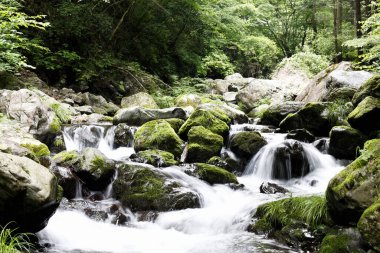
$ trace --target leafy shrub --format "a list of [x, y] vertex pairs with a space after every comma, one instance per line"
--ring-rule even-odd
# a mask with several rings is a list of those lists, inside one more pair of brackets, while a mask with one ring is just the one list
[[198, 74], [203, 77], [218, 78], [223, 78], [228, 75], [233, 74], [235, 69], [233, 65], [230, 61], [227, 55], [220, 51], [214, 51], [202, 59], [202, 62], [198, 70]]

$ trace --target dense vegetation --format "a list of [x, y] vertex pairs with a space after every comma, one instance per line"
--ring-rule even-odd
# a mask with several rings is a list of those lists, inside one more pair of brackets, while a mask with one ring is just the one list
[[[14, 71], [21, 67], [34, 66], [43, 78], [51, 84], [72, 84], [88, 87], [102, 76], [119, 71], [126, 66], [130, 68], [142, 68], [168, 82], [172, 82], [183, 76], [219, 78], [236, 71], [246, 76], [264, 77], [269, 75], [283, 58], [300, 55], [296, 64], [301, 66], [322, 58], [324, 62], [346, 59], [355, 59], [365, 65], [378, 68], [376, 61], [379, 57], [379, 14], [376, 2], [359, 1], [328, 0], [317, 1], [307, 0], [180, 0], [176, 1], [158, 0], [108, 0], [69, 1], [65, 0], [46, 1], [40, 0], [32, 1], [0, 0], [0, 51], [0, 71]], [[322, 64], [319, 68], [312, 70], [312, 74], [326, 66]], [[365, 20], [363, 24], [359, 20]]]

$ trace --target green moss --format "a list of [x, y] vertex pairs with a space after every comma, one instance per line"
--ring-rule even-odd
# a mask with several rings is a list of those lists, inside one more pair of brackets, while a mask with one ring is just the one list
[[65, 146], [65, 144], [63, 138], [55, 138], [54, 142], [53, 143], [54, 147], [61, 148]]
[[368, 96], [370, 96], [380, 98], [380, 75], [375, 75], [360, 87], [358, 91], [355, 94], [352, 100], [354, 105], [357, 105]]
[[260, 133], [256, 132], [240, 132], [236, 134], [231, 138], [231, 150], [237, 154], [237, 155], [242, 156], [248, 159], [255, 155], [261, 148], [267, 144], [267, 141], [262, 137]]
[[91, 161], [90, 164], [90, 172], [93, 173], [98, 170], [103, 171], [103, 172], [108, 171], [112, 169], [105, 159], [105, 157], [99, 155], [95, 155]]
[[202, 180], [203, 180], [211, 184], [222, 184], [233, 183], [238, 184], [238, 182], [236, 176], [228, 171], [223, 169], [216, 166], [211, 165], [202, 163], [197, 163], [196, 166], [195, 174]]
[[181, 127], [185, 122], [184, 120], [176, 118], [172, 118], [170, 119], [165, 119], [165, 121], [169, 123], [176, 133], [178, 133], [178, 132]]
[[380, 198], [378, 201], [371, 206], [366, 209], [360, 219], [357, 225], [358, 228], [361, 234], [362, 234], [364, 238], [375, 250], [380, 251], [380, 226], [379, 228], [380, 220]]
[[173, 154], [177, 158], [181, 156], [183, 149], [183, 142], [178, 136], [172, 127], [164, 120], [155, 120], [146, 123], [139, 128], [135, 134], [134, 138], [135, 146], [135, 151], [142, 151], [152, 149], [157, 149], [169, 152]]
[[167, 167], [175, 165], [179, 164], [178, 163], [175, 159], [173, 154], [170, 153], [165, 151], [154, 149], [155, 150], [151, 150], [141, 151], [137, 153], [137, 156], [145, 160], [146, 163], [159, 167]]
[[348, 248], [348, 245], [351, 239], [348, 235], [328, 235], [323, 239], [319, 253], [336, 253], [338, 252], [341, 253], [351, 253]]
[[176, 106], [180, 107], [184, 107], [191, 106], [195, 108], [202, 103], [202, 97], [196, 94], [182, 94], [175, 99], [175, 102]]
[[54, 133], [58, 133], [61, 129], [61, 122], [57, 116], [56, 115], [53, 119], [53, 120], [50, 126], [50, 132]]
[[351, 126], [364, 132], [368, 133], [374, 130], [380, 129], [380, 122], [379, 118], [380, 112], [380, 98], [366, 97], [348, 116], [348, 121]]
[[200, 109], [198, 109], [192, 114], [182, 126], [179, 131], [179, 133], [182, 137], [186, 138], [189, 131], [193, 126], [202, 126], [216, 134], [220, 135], [224, 137], [228, 136], [229, 130], [229, 126], [222, 120], [218, 117], [217, 117], [212, 113], [208, 111]]
[[59, 120], [63, 123], [69, 123], [72, 115], [72, 112], [68, 109], [64, 107], [61, 104], [57, 103], [53, 103], [55, 104], [51, 104], [50, 106], [55, 113]]
[[113, 117], [109, 116], [104, 116], [99, 120], [102, 122], [113, 122]]
[[77, 151], [64, 151], [55, 155], [53, 158], [54, 161], [59, 164], [71, 163], [74, 161], [78, 161], [80, 157]]
[[26, 148], [32, 152], [36, 157], [48, 156], [50, 155], [50, 151], [48, 147], [44, 144], [43, 143], [39, 144], [23, 143], [25, 144], [21, 144], [21, 146]]

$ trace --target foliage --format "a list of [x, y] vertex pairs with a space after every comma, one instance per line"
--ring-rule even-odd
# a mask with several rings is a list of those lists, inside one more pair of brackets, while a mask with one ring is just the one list
[[295, 68], [303, 71], [310, 77], [312, 77], [317, 74], [321, 71], [329, 66], [329, 62], [327, 58], [325, 56], [317, 55], [313, 53], [309, 52], [301, 52], [296, 54], [295, 54], [289, 58], [286, 58], [281, 61], [281, 63], [277, 66], [277, 70], [278, 69], [284, 66], [289, 63], [291, 65]]
[[208, 55], [204, 58], [202, 59], [202, 63], [199, 68], [198, 73], [200, 76], [214, 78], [223, 78], [226, 76], [234, 73], [234, 67], [227, 56], [222, 52], [212, 52], [212, 53]]
[[353, 109], [353, 105], [349, 102], [347, 103], [346, 101], [342, 100], [338, 100], [334, 102], [329, 104], [327, 108], [327, 118], [332, 125], [334, 125], [345, 120], [350, 113], [351, 113]]
[[5, 227], [0, 226], [0, 252], [13, 253], [30, 252], [32, 248], [33, 250], [33, 245], [29, 240], [29, 236], [31, 236], [31, 234], [27, 233], [16, 233], [17, 229], [13, 229], [9, 228], [9, 224], [8, 223]]
[[43, 30], [50, 24], [42, 21], [44, 17], [43, 15], [30, 16], [20, 10], [21, 6], [17, 0], [2, 0], [0, 3], [0, 72], [5, 71], [15, 71], [22, 67], [33, 67], [27, 64], [27, 60], [24, 54], [25, 51], [40, 50], [46, 50], [46, 48], [42, 47], [37, 41], [28, 39], [22, 29], [29, 29], [34, 28]]

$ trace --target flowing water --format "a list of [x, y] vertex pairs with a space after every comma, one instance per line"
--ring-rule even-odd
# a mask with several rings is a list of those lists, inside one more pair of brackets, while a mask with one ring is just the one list
[[[255, 209], [260, 204], [283, 197], [281, 194], [268, 195], [259, 193], [259, 187], [263, 181], [271, 181], [286, 187], [295, 195], [323, 193], [329, 180], [343, 168], [335, 159], [328, 155], [321, 153], [310, 144], [302, 144], [304, 157], [308, 162], [310, 172], [302, 178], [286, 180], [277, 180], [271, 179], [271, 169], [276, 158], [275, 153], [276, 148], [284, 144], [284, 135], [272, 133], [274, 131], [264, 131], [263, 135], [269, 143], [252, 159], [243, 175], [238, 178], [239, 182], [245, 185], [245, 190], [234, 190], [224, 185], [216, 185], [212, 186], [194, 177], [185, 174], [181, 167], [171, 167], [161, 169], [163, 173], [174, 179], [184, 186], [198, 193], [201, 199], [201, 208], [160, 213], [154, 222], [140, 222], [131, 212], [131, 219], [128, 226], [119, 226], [106, 222], [92, 220], [79, 210], [71, 211], [59, 209], [49, 222], [48, 226], [38, 234], [41, 242], [51, 245], [49, 252], [112, 252], [149, 253], [154, 252], [177, 253], [225, 253], [234, 252], [238, 253], [261, 252], [294, 252], [290, 249], [264, 238], [245, 231]], [[80, 150], [86, 147], [96, 147], [111, 159], [123, 160], [129, 157], [132, 152], [133, 147], [113, 149], [113, 127], [87, 126], [75, 126], [64, 129], [65, 142], [68, 150]], [[231, 134], [251, 128], [257, 130], [257, 125], [240, 125], [231, 127]], [[226, 145], [225, 151], [231, 152]]]

